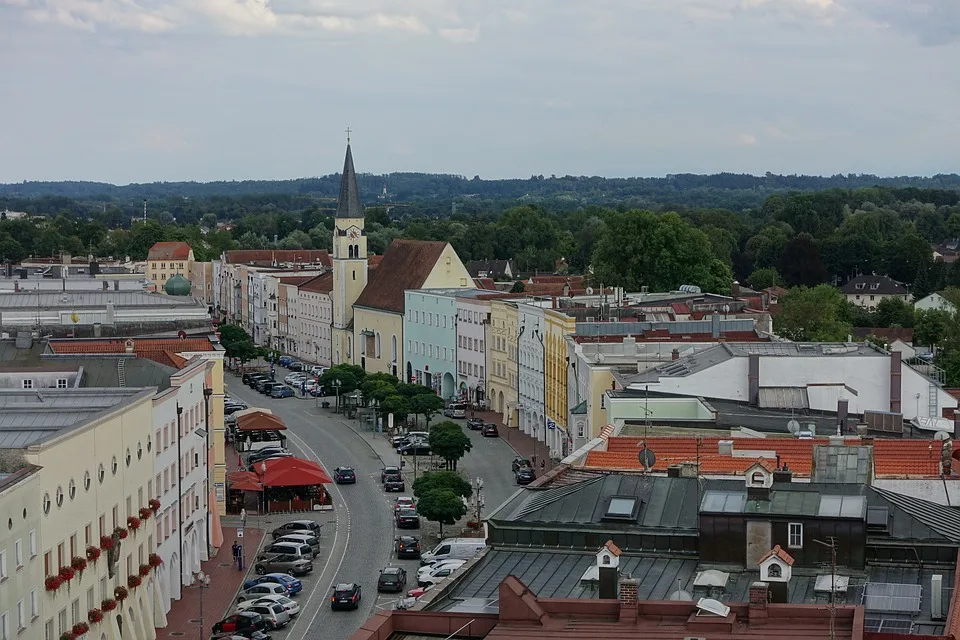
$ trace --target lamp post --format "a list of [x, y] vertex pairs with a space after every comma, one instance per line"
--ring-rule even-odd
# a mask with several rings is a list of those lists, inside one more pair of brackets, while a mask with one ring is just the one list
[[336, 389], [335, 408], [335, 413], [339, 413], [339, 403], [340, 389], [342, 386], [342, 381], [338, 378], [333, 381], [332, 386]]
[[184, 551], [183, 532], [183, 507], [182, 503], [183, 497], [182, 483], [183, 479], [182, 466], [182, 453], [181, 449], [182, 433], [182, 415], [183, 409], [178, 401], [176, 405], [177, 425], [177, 453], [178, 457], [177, 464], [178, 517], [178, 533], [179, 543], [178, 566], [178, 576], [179, 584], [183, 583], [183, 576], [182, 572]]
[[474, 482], [476, 513], [476, 518], [475, 520], [479, 525], [481, 521], [481, 516], [482, 508], [484, 505], [483, 492], [482, 494], [483, 486], [483, 479], [478, 476]]
[[262, 505], [261, 509], [263, 513], [266, 513], [267, 508], [265, 496], [265, 492], [266, 486], [264, 481], [267, 469], [266, 462], [262, 461], [260, 464], [261, 476], [261, 497]]
[[205, 471], [206, 483], [205, 490], [206, 494], [205, 499], [206, 505], [205, 524], [206, 538], [207, 558], [210, 559], [211, 539], [211, 508], [209, 494], [210, 489], [213, 485], [209, 465], [210, 443], [210, 400], [213, 393], [213, 389], [208, 387], [204, 387], [203, 392], [205, 411], [205, 432], [204, 436], [205, 442]]
[[199, 599], [199, 620], [200, 632], [198, 637], [202, 640], [204, 639], [204, 619], [203, 598], [204, 590], [208, 588], [210, 584], [210, 577], [202, 571], [200, 571], [193, 574], [191, 582], [191, 586], [198, 589], [200, 594]]

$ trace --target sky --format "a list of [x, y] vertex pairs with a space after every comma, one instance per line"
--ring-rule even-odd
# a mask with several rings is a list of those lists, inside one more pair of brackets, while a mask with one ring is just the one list
[[0, 182], [31, 180], [92, 180], [112, 183], [296, 178], [340, 171], [348, 126], [358, 172], [411, 171], [502, 178], [542, 175], [653, 176], [687, 172], [921, 175], [957, 172], [960, 143], [960, 0], [0, 0]]

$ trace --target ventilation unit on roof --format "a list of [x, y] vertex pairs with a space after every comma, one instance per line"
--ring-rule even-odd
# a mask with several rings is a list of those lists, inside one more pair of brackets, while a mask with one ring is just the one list
[[826, 574], [828, 575], [817, 575], [814, 590], [819, 593], [846, 593], [849, 585], [849, 576]]
[[730, 574], [719, 570], [710, 569], [698, 572], [694, 581], [694, 587], [711, 588], [725, 588], [728, 582]]

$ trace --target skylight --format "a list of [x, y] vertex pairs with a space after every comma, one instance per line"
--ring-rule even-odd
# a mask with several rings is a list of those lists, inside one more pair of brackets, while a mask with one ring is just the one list
[[727, 618], [730, 612], [730, 608], [717, 600], [709, 598], [701, 598], [697, 603], [698, 615], [710, 615]]
[[605, 515], [606, 518], [627, 519], [632, 519], [636, 517], [638, 498], [627, 496], [615, 496], [610, 498]]

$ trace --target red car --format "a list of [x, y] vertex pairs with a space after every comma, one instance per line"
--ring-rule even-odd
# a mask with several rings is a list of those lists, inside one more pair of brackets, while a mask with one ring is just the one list
[[266, 628], [267, 624], [260, 614], [254, 612], [242, 611], [227, 617], [214, 625], [213, 630], [214, 633], [230, 632], [244, 632], [252, 630], [262, 630]]

